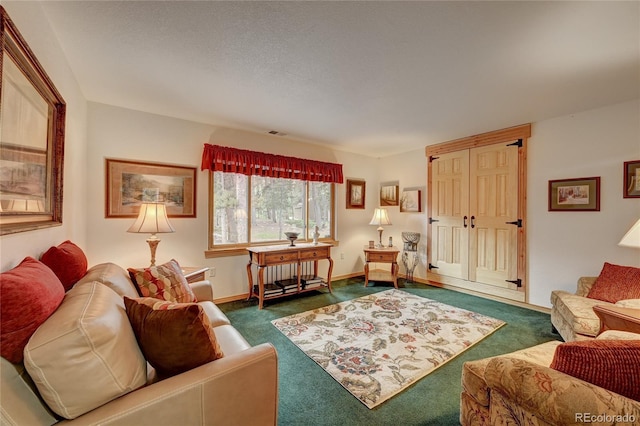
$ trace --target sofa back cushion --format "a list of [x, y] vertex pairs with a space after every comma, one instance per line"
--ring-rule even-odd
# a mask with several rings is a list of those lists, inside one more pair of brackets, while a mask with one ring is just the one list
[[640, 402], [640, 340], [587, 340], [564, 343], [557, 346], [551, 368]]
[[121, 296], [134, 297], [138, 297], [138, 293], [128, 273], [123, 268], [116, 264], [112, 263], [103, 263], [94, 266], [88, 270], [83, 278], [76, 283], [76, 286], [96, 281], [110, 288]]
[[600, 274], [590, 290], [587, 296], [589, 298], [615, 303], [620, 300], [640, 298], [640, 268], [611, 264], [605, 262]]
[[138, 346], [126, 314], [122, 297], [100, 283], [94, 282], [73, 287], [66, 295], [62, 304], [34, 333], [24, 351], [25, 366], [44, 400], [52, 411], [65, 418], [72, 419], [146, 384], [146, 362]]
[[40, 325], [53, 313], [63, 300], [65, 291], [60, 281], [51, 269], [39, 261], [31, 257], [27, 257], [16, 267], [0, 275], [0, 355], [13, 363], [23, 362], [23, 349], [31, 336]]
[[83, 277], [87, 270], [88, 264], [87, 258], [82, 249], [72, 242], [68, 240], [56, 246], [52, 247], [42, 254], [40, 260], [52, 270], [60, 280], [65, 289], [68, 290], [79, 280]]

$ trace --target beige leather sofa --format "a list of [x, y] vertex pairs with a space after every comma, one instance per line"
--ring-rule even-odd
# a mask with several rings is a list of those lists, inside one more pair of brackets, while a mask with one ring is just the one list
[[616, 306], [640, 309], [640, 299], [632, 299], [620, 300], [616, 304], [586, 297], [596, 281], [597, 277], [580, 277], [577, 284], [577, 289], [575, 293], [570, 293], [566, 291], [558, 290], [551, 292], [551, 299], [552, 306], [551, 315], [551, 322], [556, 331], [560, 334], [565, 341], [571, 341], [592, 339], [596, 337], [600, 329], [600, 321], [592, 308], [597, 305]]
[[[68, 358], [71, 363], [67, 371], [49, 372], [47, 378], [51, 389], [46, 390], [46, 398], [38, 390], [23, 364], [13, 364], [2, 357], [0, 367], [0, 393], [1, 409], [0, 424], [33, 426], [59, 424], [90, 425], [275, 425], [277, 421], [278, 393], [278, 371], [276, 350], [271, 344], [265, 343], [252, 347], [229, 322], [223, 312], [213, 303], [211, 285], [206, 281], [193, 284], [192, 288], [210, 320], [224, 357], [170, 378], [159, 380], [142, 356], [124, 311], [123, 296], [137, 297], [137, 293], [126, 271], [111, 262], [93, 267], [66, 295], [62, 303], [40, 328], [55, 330], [75, 327], [81, 329], [65, 332], [54, 339], [64, 339], [75, 333], [81, 338], [59, 349], [48, 353], [58, 361]], [[103, 347], [77, 355], [83, 338]], [[26, 352], [37, 352], [37, 347], [25, 350], [25, 363], [30, 356], [44, 356]], [[41, 380], [38, 370], [32, 379]], [[73, 413], [65, 419], [60, 414]], [[102, 329], [106, 336], [100, 342]], [[79, 304], [82, 310], [74, 311]]]
[[[474, 425], [562, 425], [590, 423], [602, 425], [631, 425], [640, 423], [640, 402], [617, 394], [550, 368], [556, 347], [563, 342], [551, 341], [530, 348], [499, 356], [467, 362], [463, 365], [460, 411], [460, 422], [463, 426]], [[640, 339], [640, 335], [631, 333], [616, 331], [606, 331], [596, 339]]]

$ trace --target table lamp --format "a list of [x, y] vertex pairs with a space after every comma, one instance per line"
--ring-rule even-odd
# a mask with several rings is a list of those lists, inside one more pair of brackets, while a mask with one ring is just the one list
[[620, 246], [640, 248], [640, 218], [629, 230], [622, 238], [618, 244]]
[[372, 225], [377, 225], [378, 227], [377, 229], [379, 233], [379, 242], [378, 247], [383, 247], [382, 243], [382, 239], [383, 225], [391, 225], [386, 208], [375, 208], [373, 216], [369, 224]]
[[169, 233], [176, 232], [168, 220], [166, 210], [166, 206], [162, 203], [142, 203], [136, 220], [127, 231], [134, 233], [149, 233], [152, 235], [146, 240], [149, 245], [151, 252], [151, 266], [155, 266], [155, 255], [158, 244], [161, 240], [155, 235], [158, 233]]

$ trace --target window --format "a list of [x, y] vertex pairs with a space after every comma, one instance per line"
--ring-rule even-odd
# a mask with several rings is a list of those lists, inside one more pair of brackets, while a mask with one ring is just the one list
[[309, 182], [293, 179], [250, 176], [235, 173], [213, 172], [213, 210], [212, 237], [213, 247], [230, 245], [286, 241], [284, 232], [292, 231], [300, 233], [299, 239], [306, 240], [312, 239], [317, 225], [321, 239], [333, 238], [333, 184], [321, 182]]
[[209, 251], [206, 256], [215, 256], [217, 251], [226, 254], [244, 253], [243, 247], [254, 244], [264, 244], [287, 241], [283, 233], [291, 231], [300, 233], [299, 240], [312, 240], [317, 226], [321, 240], [332, 240], [335, 235], [335, 217], [334, 213], [335, 183], [342, 182], [342, 165], [278, 156], [205, 144], [202, 169], [210, 169], [210, 196]]

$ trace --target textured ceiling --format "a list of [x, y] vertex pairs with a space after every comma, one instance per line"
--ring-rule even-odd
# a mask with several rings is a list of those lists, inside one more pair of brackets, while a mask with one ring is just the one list
[[87, 100], [207, 123], [264, 132], [275, 130], [301, 140], [331, 146], [337, 149], [379, 156], [408, 151], [447, 140], [577, 112], [640, 97], [640, 2], [394, 2], [268, 2], [88, 1], [66, 2], [47, 1], [41, 2]]

